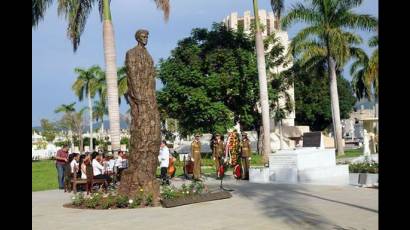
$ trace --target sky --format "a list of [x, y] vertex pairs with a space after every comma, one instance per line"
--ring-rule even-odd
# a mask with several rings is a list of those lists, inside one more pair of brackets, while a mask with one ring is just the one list
[[[86, 68], [96, 64], [104, 68], [102, 28], [98, 13], [98, 7], [94, 8], [88, 18], [85, 30], [81, 37], [81, 41], [78, 49], [74, 54], [71, 42], [68, 38], [66, 31], [67, 23], [63, 17], [57, 15], [57, 1], [48, 9], [44, 18], [37, 28], [32, 28], [32, 126], [39, 126], [41, 118], [46, 118], [52, 121], [56, 121], [62, 116], [53, 112], [61, 104], [76, 102], [77, 109], [87, 106], [87, 101], [79, 102], [71, 89], [76, 76], [74, 72], [75, 67]], [[156, 64], [161, 57], [165, 59], [170, 55], [170, 51], [176, 47], [178, 41], [189, 36], [192, 28], [210, 28], [213, 22], [220, 22], [232, 12], [238, 12], [239, 16], [243, 16], [243, 11], [250, 10], [253, 16], [252, 0], [170, 0], [171, 6], [169, 21], [165, 22], [161, 11], [157, 9], [153, 0], [119, 0], [111, 2], [111, 11], [115, 36], [117, 60], [117, 66], [123, 66], [126, 52], [137, 44], [134, 38], [135, 31], [143, 28], [150, 31], [147, 48], [151, 54]], [[378, 17], [378, 0], [364, 0], [362, 5], [355, 12], [370, 14]], [[296, 24], [288, 29], [289, 38], [292, 39], [301, 28], [302, 24]], [[269, 0], [259, 0], [259, 9], [271, 10]], [[301, 0], [285, 0], [285, 13], [297, 2], [304, 2]], [[366, 42], [372, 34], [367, 32], [357, 31]], [[120, 106], [120, 112], [124, 113], [128, 109], [124, 100]], [[347, 80], [351, 79], [346, 67], [344, 74]], [[366, 52], [371, 52], [368, 47], [363, 46]], [[161, 83], [157, 80], [157, 88], [161, 87]]]

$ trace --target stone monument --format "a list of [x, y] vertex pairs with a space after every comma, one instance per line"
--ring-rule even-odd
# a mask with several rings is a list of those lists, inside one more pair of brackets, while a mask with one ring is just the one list
[[157, 204], [159, 196], [159, 185], [155, 176], [158, 163], [158, 158], [161, 140], [160, 133], [160, 116], [157, 104], [155, 90], [155, 72], [153, 60], [145, 47], [147, 43], [149, 34], [147, 30], [138, 30], [135, 35], [138, 45], [127, 52], [125, 63], [127, 71], [128, 92], [127, 93], [131, 109], [130, 141], [129, 162], [129, 168], [124, 171], [121, 179], [119, 191], [120, 194], [132, 196], [142, 189], [147, 194], [151, 193], [154, 201]]
[[364, 154], [365, 158], [370, 157], [370, 153], [369, 140], [369, 136], [366, 129], [364, 129], [363, 134], [363, 156]]

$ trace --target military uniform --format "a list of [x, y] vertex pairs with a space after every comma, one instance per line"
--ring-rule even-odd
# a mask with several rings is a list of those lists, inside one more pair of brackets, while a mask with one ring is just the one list
[[198, 180], [200, 179], [200, 174], [201, 170], [200, 166], [201, 160], [201, 143], [198, 141], [194, 140], [191, 144], [191, 156], [194, 161], [193, 178], [193, 179]]
[[251, 151], [250, 142], [246, 134], [243, 134], [243, 137], [241, 143], [241, 154], [242, 172], [242, 179], [246, 180], [249, 179], [249, 170], [250, 164], [249, 160], [251, 157]]
[[219, 142], [217, 141], [215, 141], [212, 149], [212, 155], [215, 160], [216, 170], [216, 172], [218, 172], [220, 165], [220, 163], [224, 154], [224, 144], [222, 140], [219, 140]]

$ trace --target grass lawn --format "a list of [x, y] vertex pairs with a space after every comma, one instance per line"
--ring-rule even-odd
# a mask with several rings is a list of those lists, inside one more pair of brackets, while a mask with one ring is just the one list
[[348, 158], [354, 157], [358, 157], [362, 155], [363, 155], [363, 149], [361, 148], [357, 149], [353, 149], [345, 150], [345, 155], [341, 156], [337, 156], [337, 159]]
[[57, 172], [55, 165], [55, 161], [53, 160], [43, 160], [45, 161], [40, 161], [32, 162], [32, 191], [38, 191], [47, 190], [58, 189]]
[[[47, 190], [58, 189], [57, 175], [57, 171], [55, 165], [55, 160], [43, 160], [41, 161], [32, 162], [32, 191], [40, 191]], [[215, 175], [215, 170], [214, 162], [211, 158], [211, 154], [204, 154], [202, 160], [202, 173], [209, 176]], [[251, 166], [262, 166], [262, 156], [254, 154], [251, 160]], [[182, 169], [183, 162], [178, 161], [175, 163], [176, 171], [176, 176], [183, 176], [183, 167]], [[156, 174], [159, 176], [160, 174], [160, 170], [158, 167]], [[231, 167], [227, 171], [232, 171]]]

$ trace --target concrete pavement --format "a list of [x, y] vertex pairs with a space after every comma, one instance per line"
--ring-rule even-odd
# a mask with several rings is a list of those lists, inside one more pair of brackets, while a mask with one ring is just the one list
[[[116, 210], [86, 210], [63, 208], [62, 204], [70, 202], [71, 195], [58, 190], [45, 191], [32, 193], [32, 221], [33, 229], [88, 229], [92, 230], [119, 229], [149, 229], [153, 230], [162, 229], [213, 229], [217, 230], [240, 229], [267, 229], [271, 230], [300, 229], [378, 229], [378, 190], [367, 188], [308, 185], [270, 184], [255, 184], [244, 181], [238, 181], [227, 178], [224, 182], [225, 187], [234, 189], [232, 198], [171, 208], [156, 207], [152, 208]], [[217, 190], [220, 182], [208, 177], [206, 183], [210, 190]], [[172, 183], [179, 185], [184, 182], [180, 179], [176, 179]]]

